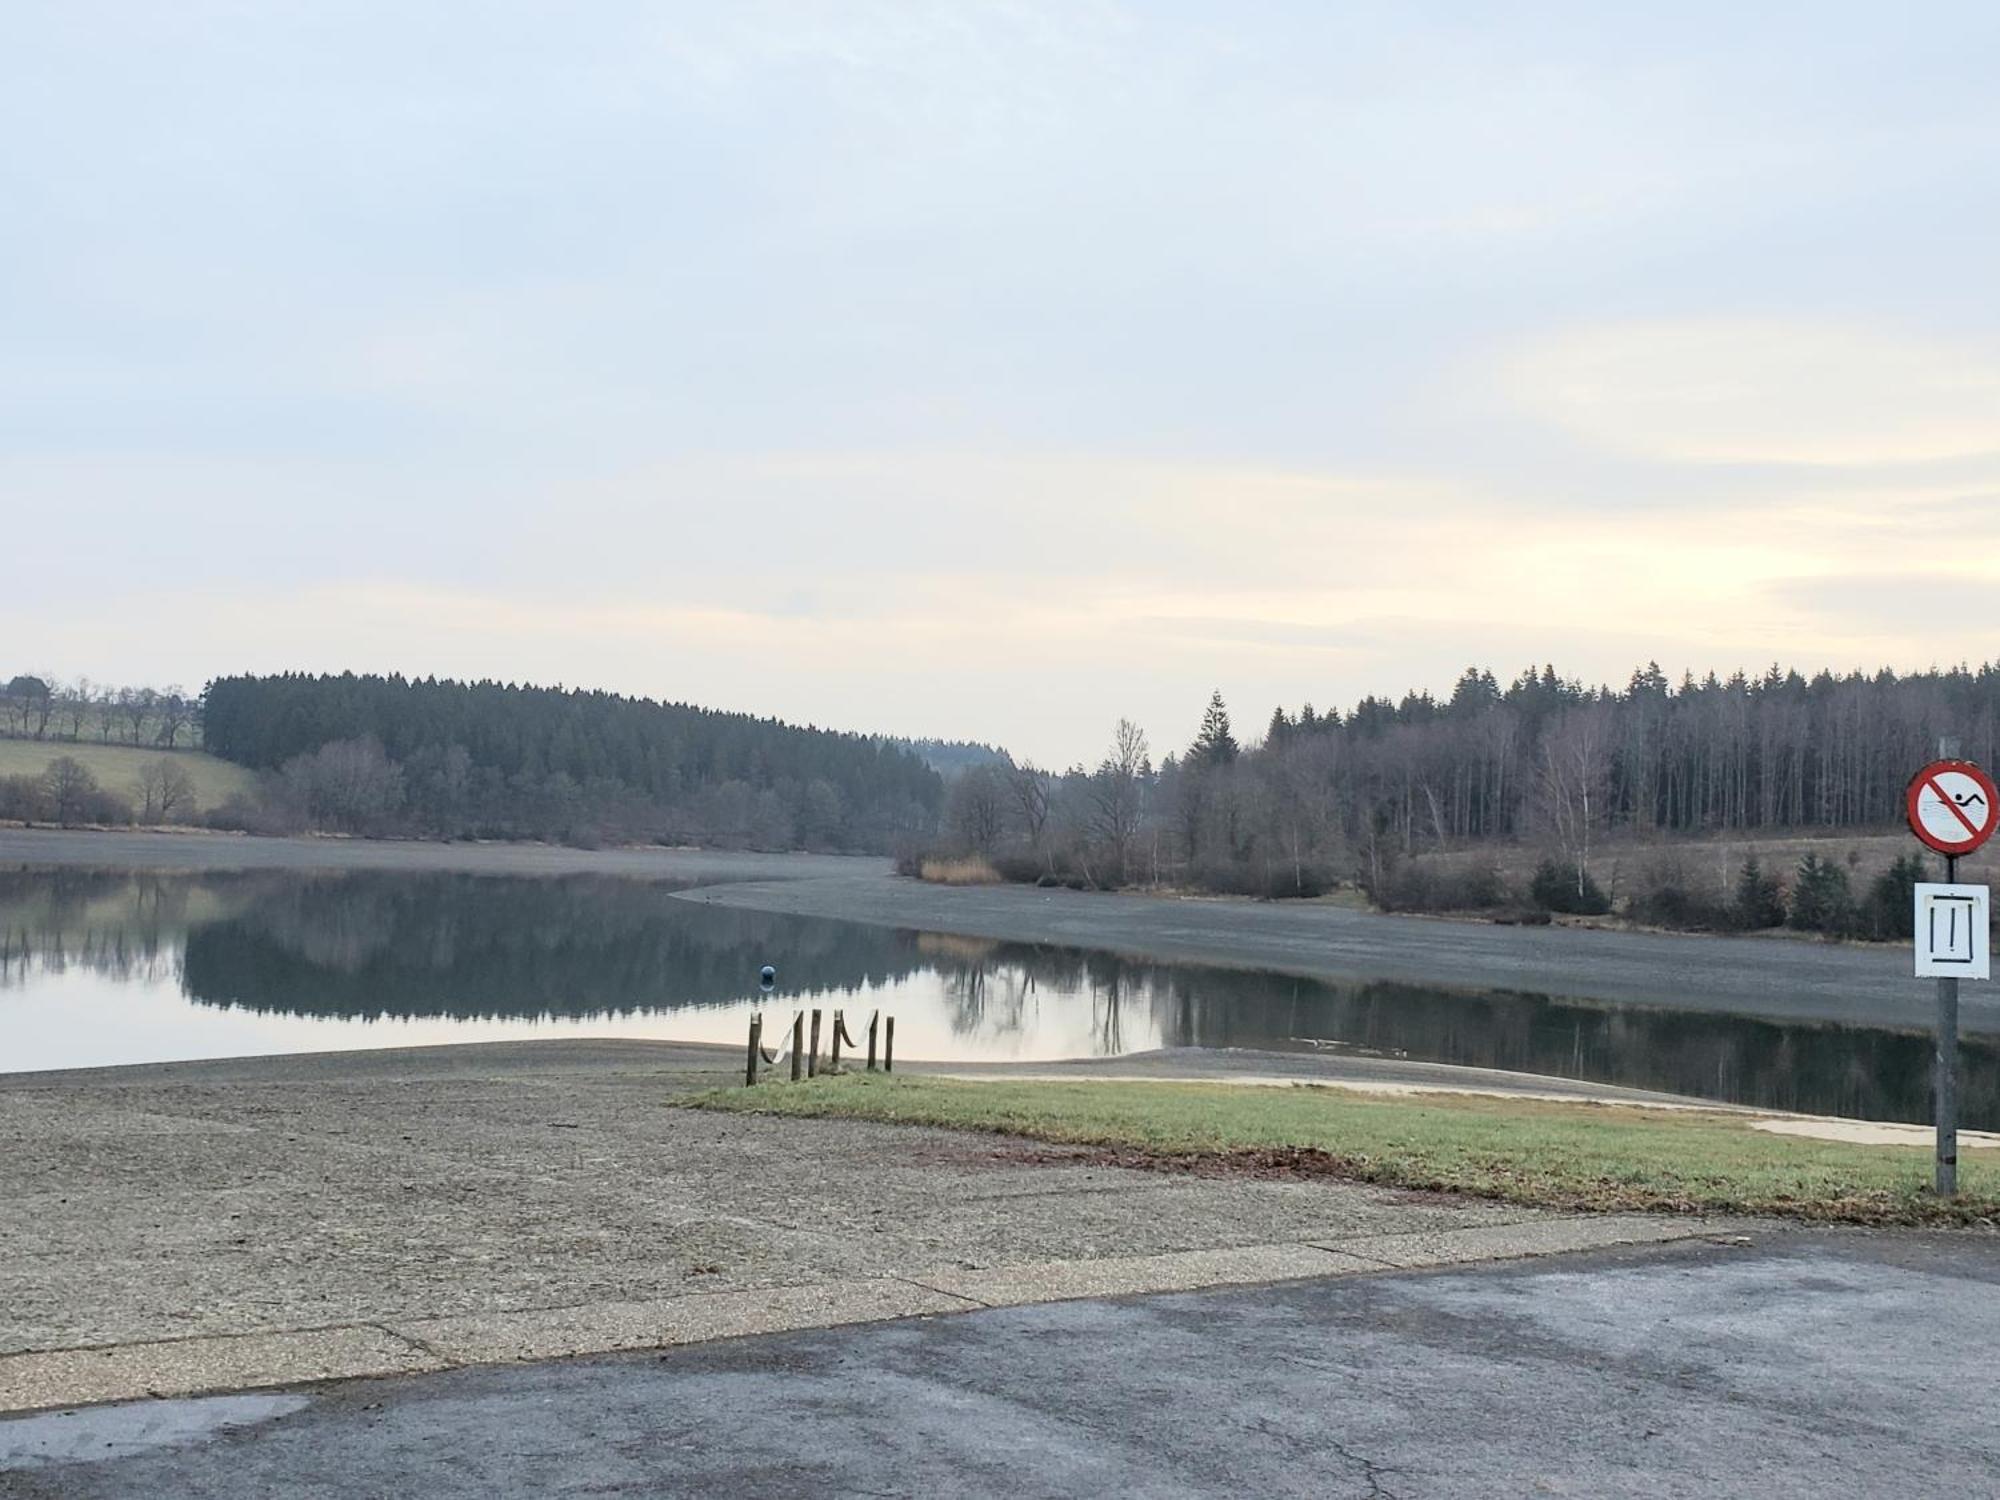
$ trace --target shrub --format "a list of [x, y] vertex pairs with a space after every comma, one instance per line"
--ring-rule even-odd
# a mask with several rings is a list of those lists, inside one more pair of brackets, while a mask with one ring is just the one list
[[1384, 877], [1370, 893], [1378, 908], [1392, 912], [1431, 912], [1489, 910], [1507, 905], [1509, 896], [1498, 871], [1488, 866], [1459, 871], [1437, 869], [1420, 860], [1411, 860]]
[[1031, 852], [1023, 850], [998, 853], [990, 857], [990, 863], [1003, 880], [1021, 884], [1052, 885], [1059, 884], [1050, 871], [1048, 863]]
[[1864, 910], [1864, 922], [1870, 936], [1883, 940], [1912, 938], [1914, 926], [1914, 886], [1925, 880], [1927, 874], [1921, 857], [1911, 854], [1897, 857], [1871, 884]]
[[91, 771], [72, 757], [62, 756], [52, 761], [41, 778], [42, 801], [48, 815], [64, 826], [100, 824], [129, 824], [134, 818], [130, 800], [102, 788]]
[[1553, 860], [1544, 858], [1538, 865], [1530, 883], [1530, 897], [1537, 907], [1552, 912], [1581, 915], [1603, 915], [1610, 911], [1609, 899], [1588, 873], [1579, 866], [1558, 866]]
[[1635, 920], [1651, 925], [1686, 931], [1732, 931], [1740, 925], [1734, 901], [1697, 891], [1670, 876], [1635, 893], [1630, 901], [1630, 914]]
[[1733, 906], [1736, 925], [1745, 931], [1761, 931], [1783, 925], [1788, 917], [1782, 884], [1775, 875], [1764, 872], [1753, 855], [1746, 861], [1739, 874], [1734, 893]]
[[201, 820], [204, 825], [216, 829], [256, 834], [285, 834], [299, 832], [302, 822], [283, 800], [238, 791], [231, 793], [219, 804], [205, 813]]
[[1854, 923], [1853, 905], [1846, 871], [1840, 866], [1809, 852], [1801, 859], [1786, 922], [1794, 930], [1839, 935], [1852, 930]]
[[1261, 862], [1227, 863], [1217, 861], [1201, 863], [1190, 872], [1191, 885], [1205, 892], [1270, 899], [1305, 898], [1322, 895], [1338, 883], [1331, 870], [1315, 865], [1295, 866], [1289, 862], [1267, 866]]
[[39, 776], [16, 775], [0, 778], [0, 819], [30, 822], [49, 816], [43, 782]]

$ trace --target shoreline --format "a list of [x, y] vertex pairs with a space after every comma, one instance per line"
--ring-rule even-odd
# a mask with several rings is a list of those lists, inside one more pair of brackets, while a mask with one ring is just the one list
[[[1267, 972], [1333, 982], [1381, 981], [1468, 991], [1506, 991], [1612, 1005], [1629, 1005], [1788, 1022], [1927, 1032], [1932, 1022], [1932, 992], [1908, 973], [1907, 953], [1900, 948], [1567, 927], [1517, 927], [1375, 913], [1335, 906], [994, 886], [948, 887], [897, 877], [887, 859], [869, 856], [629, 849], [590, 851], [538, 845], [466, 844], [0, 829], [0, 864], [163, 870], [368, 870], [534, 876], [597, 874], [680, 882], [676, 900], [994, 941], [1089, 949], [1143, 961]], [[1961, 1027], [1966, 1034], [2000, 1035], [2000, 1000], [1975, 992], [1962, 1000]]]

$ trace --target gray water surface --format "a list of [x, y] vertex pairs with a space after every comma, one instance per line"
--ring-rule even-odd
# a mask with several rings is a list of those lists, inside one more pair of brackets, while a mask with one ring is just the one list
[[[723, 908], [675, 898], [672, 884], [599, 874], [532, 877], [369, 871], [164, 873], [48, 867], [0, 872], [0, 1072], [468, 1041], [580, 1035], [739, 1043], [753, 1010], [777, 1033], [800, 1006], [845, 1007], [856, 1036], [875, 1009], [896, 1016], [898, 1055], [936, 1061], [1039, 1061], [1186, 1046], [1332, 1050], [1548, 1074], [1775, 1108], [1893, 1120], [1928, 1120], [1930, 1041], [1920, 1032], [1771, 1021], [1391, 982], [1328, 982]], [[1989, 1042], [1966, 1045], [1964, 1090], [1967, 1126], [2000, 1127], [2000, 1057]], [[777, 966], [778, 993], [760, 994], [758, 968]]]

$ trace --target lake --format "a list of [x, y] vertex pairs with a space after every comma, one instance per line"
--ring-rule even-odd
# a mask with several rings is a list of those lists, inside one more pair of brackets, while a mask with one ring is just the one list
[[[1549, 1074], [1775, 1108], [1888, 1120], [1928, 1121], [1930, 1043], [1925, 1033], [1769, 1021], [1389, 982], [1331, 983], [1280, 975], [1145, 962], [1075, 949], [992, 942], [704, 905], [655, 880], [593, 875], [534, 877], [364, 871], [167, 873], [57, 868], [0, 870], [0, 1072], [218, 1057], [577, 1035], [740, 1043], [752, 1011], [764, 1011], [770, 1040], [801, 1006], [845, 1007], [857, 1038], [874, 1009], [896, 1016], [898, 1057], [939, 1061], [1057, 1060], [1179, 1046], [1330, 1050]], [[1965, 1046], [1964, 1124], [2000, 1129], [2000, 1051], [1983, 1038]], [[758, 968], [777, 967], [777, 993], [760, 994]]]

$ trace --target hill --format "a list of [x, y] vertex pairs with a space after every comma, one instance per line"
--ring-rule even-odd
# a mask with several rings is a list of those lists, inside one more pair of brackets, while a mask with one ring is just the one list
[[138, 805], [143, 802], [138, 783], [145, 767], [167, 756], [188, 773], [195, 787], [195, 807], [183, 821], [194, 821], [219, 806], [233, 794], [253, 795], [257, 786], [253, 772], [203, 752], [51, 740], [0, 738], [0, 777], [41, 777], [52, 761], [67, 755], [82, 764], [104, 789]]

